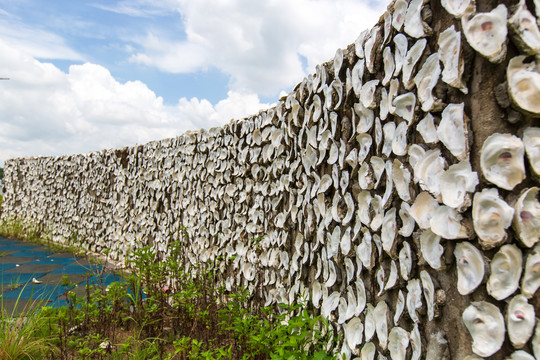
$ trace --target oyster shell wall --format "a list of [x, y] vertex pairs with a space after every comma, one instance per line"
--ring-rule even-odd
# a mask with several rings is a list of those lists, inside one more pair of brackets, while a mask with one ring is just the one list
[[[274, 107], [217, 128], [189, 131], [180, 136], [136, 146], [70, 156], [11, 159], [5, 162], [2, 219], [17, 219], [49, 229], [52, 240], [64, 245], [76, 234], [82, 248], [98, 254], [108, 250], [113, 259], [124, 263], [134, 250], [148, 244], [165, 257], [169, 241], [184, 240], [187, 270], [195, 270], [197, 263], [216, 264], [219, 284], [231, 291], [243, 286], [267, 305], [296, 302], [305, 293], [314, 312], [329, 317], [335, 337], [341, 332], [341, 342], [327, 345], [329, 349], [366, 359], [402, 358], [455, 359], [477, 358], [473, 353], [500, 359], [522, 356], [514, 347], [538, 354], [540, 330], [534, 336], [517, 324], [525, 301], [508, 302], [524, 297], [533, 305], [540, 286], [540, 259], [538, 214], [539, 162], [540, 73], [534, 56], [537, 25], [526, 31], [540, 11], [539, 2], [520, 2], [516, 8], [485, 0], [396, 0], [374, 28], [363, 31], [349, 47], [336, 51], [328, 63], [321, 64]], [[185, 236], [172, 230], [186, 228]], [[504, 269], [516, 270], [508, 277]]]

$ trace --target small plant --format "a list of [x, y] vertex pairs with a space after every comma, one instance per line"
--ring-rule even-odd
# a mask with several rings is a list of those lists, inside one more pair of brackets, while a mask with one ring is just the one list
[[48, 319], [45, 313], [40, 311], [44, 300], [26, 301], [21, 312], [17, 314], [17, 306], [22, 305], [20, 297], [16, 299], [13, 309], [10, 314], [4, 306], [3, 299], [0, 298], [1, 311], [0, 316], [0, 359], [42, 359], [47, 355], [51, 346], [51, 339], [48, 334], [47, 328]]

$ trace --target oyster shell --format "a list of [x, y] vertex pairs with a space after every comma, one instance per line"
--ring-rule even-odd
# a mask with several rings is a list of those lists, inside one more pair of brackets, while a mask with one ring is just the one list
[[421, 109], [425, 112], [431, 111], [434, 107], [436, 102], [432, 92], [439, 79], [441, 73], [441, 69], [439, 59], [439, 53], [436, 52], [430, 55], [417, 73], [414, 78], [415, 85], [416, 83], [418, 99], [422, 105], [421, 104]]
[[439, 50], [438, 50], [440, 59], [443, 64], [442, 76], [442, 80], [446, 83], [461, 90], [465, 95], [469, 91], [463, 82], [462, 77], [464, 69], [464, 62], [461, 50], [461, 32], [455, 31], [454, 24], [438, 35], [438, 40]]
[[529, 254], [526, 261], [524, 275], [522, 279], [521, 286], [521, 292], [528, 298], [533, 297], [535, 293], [540, 286], [540, 244], [537, 244]]
[[376, 330], [376, 321], [374, 318], [374, 309], [375, 309], [372, 304], [368, 303], [367, 302], [365, 310], [364, 331], [364, 335], [365, 341], [371, 341], [371, 340], [375, 334]]
[[514, 245], [507, 244], [501, 247], [501, 248], [494, 256], [491, 263], [491, 274], [487, 283], [487, 290], [489, 294], [497, 300], [501, 300], [505, 299], [516, 291], [519, 286], [519, 281], [521, 277], [522, 269], [522, 254], [519, 248]]
[[528, 11], [524, 0], [521, 0], [516, 11], [508, 20], [508, 26], [512, 36], [512, 40], [521, 51], [522, 52], [529, 55], [537, 55], [540, 51], [540, 32], [538, 27], [536, 18]]
[[398, 293], [398, 298], [395, 309], [394, 318], [394, 325], [397, 325], [402, 314], [405, 306], [405, 298], [402, 291], [400, 289]]
[[418, 360], [421, 358], [422, 350], [422, 344], [420, 332], [418, 326], [418, 324], [414, 324], [413, 330], [411, 331], [410, 336], [410, 342], [412, 349], [412, 351], [411, 360]]
[[[414, 169], [414, 180], [419, 184], [422, 189], [427, 191], [436, 196], [440, 195], [440, 179], [445, 170], [446, 163], [444, 158], [440, 156], [442, 154], [438, 148], [433, 150], [429, 150], [417, 161], [415, 165], [411, 164]], [[409, 156], [411, 153], [409, 150]]]
[[463, 29], [467, 40], [471, 47], [491, 62], [496, 63], [503, 61], [506, 55], [507, 48], [506, 44], [507, 38], [507, 9], [504, 4], [500, 4], [489, 13], [485, 13], [467, 14], [461, 18]]
[[482, 357], [487, 357], [492, 355], [500, 349], [504, 341], [505, 333], [505, 328], [504, 319], [496, 305], [483, 301], [474, 302], [466, 308], [462, 315], [463, 320], [473, 340], [472, 349], [474, 353]]
[[524, 146], [522, 142], [518, 137], [508, 134], [493, 134], [485, 140], [481, 150], [481, 168], [486, 179], [492, 183], [506, 190], [511, 190], [525, 178], [525, 171], [523, 158], [524, 154]]
[[400, 218], [402, 222], [402, 226], [399, 230], [398, 233], [404, 237], [408, 237], [411, 236], [415, 226], [415, 220], [411, 217], [410, 212], [410, 206], [408, 203], [402, 202], [401, 207], [399, 213]]
[[450, 14], [457, 18], [461, 18], [463, 15], [475, 12], [475, 7], [474, 0], [441, 0], [441, 4], [445, 9]]
[[481, 193], [476, 192], [473, 201], [472, 215], [474, 228], [479, 238], [482, 248], [489, 249], [499, 245], [507, 238], [506, 229], [511, 225], [514, 213], [514, 209], [499, 197], [497, 189], [493, 188], [489, 189], [485, 188]]
[[461, 225], [462, 217], [454, 208], [443, 205], [436, 208], [431, 219], [430, 218], [431, 231], [445, 239], [461, 239], [468, 238], [469, 236], [467, 229], [462, 223]]
[[538, 242], [540, 235], [540, 203], [538, 200], [538, 194], [540, 189], [537, 187], [532, 187], [532, 188], [524, 190], [518, 199], [514, 207], [515, 210], [513, 222], [513, 226], [519, 239], [523, 245], [530, 248], [536, 243]]
[[352, 81], [352, 85], [354, 93], [358, 96], [360, 96], [361, 88], [362, 90], [364, 72], [365, 66], [365, 60], [362, 58], [357, 61], [352, 70], [351, 77]]
[[426, 300], [428, 320], [432, 321], [434, 317], [434, 312], [435, 290], [434, 285], [430, 275], [425, 269], [420, 272], [420, 277], [422, 282], [422, 286], [425, 300]]
[[457, 244], [454, 250], [454, 255], [456, 259], [458, 281], [457, 282], [457, 286], [458, 292], [462, 295], [467, 295], [474, 291], [481, 283], [484, 277], [484, 266], [485, 266], [482, 254], [478, 249], [469, 242], [465, 241]]
[[377, 105], [375, 101], [375, 92], [380, 81], [376, 79], [377, 80], [372, 80], [368, 81], [362, 85], [362, 87], [360, 91], [360, 100], [362, 104], [365, 108], [372, 109]]
[[382, 225], [381, 234], [381, 238], [382, 244], [384, 251], [388, 253], [388, 254], [392, 254], [394, 247], [394, 243], [397, 230], [396, 215], [396, 210], [393, 206], [384, 216]]
[[420, 280], [416, 279], [408, 280], [407, 287], [407, 291], [408, 291], [406, 299], [406, 304], [409, 315], [412, 321], [415, 323], [420, 322], [416, 311], [422, 307], [422, 300], [421, 302], [422, 294], [422, 290], [420, 284]]
[[393, 14], [392, 25], [397, 31], [401, 31], [401, 29], [405, 21], [407, 10], [408, 5], [407, 1], [403, 0], [397, 0], [394, 4], [394, 10]]
[[[426, 350], [425, 359], [428, 360], [449, 360], [450, 356], [448, 346], [448, 342], [441, 333], [437, 331], [437, 332], [430, 334], [429, 342]], [[466, 360], [475, 360], [473, 359], [463, 359]]]
[[535, 334], [532, 341], [531, 340], [532, 344], [533, 352], [536, 358], [536, 359], [540, 358], [540, 321], [538, 321], [535, 330]]
[[510, 99], [517, 109], [526, 114], [535, 117], [540, 117], [540, 70], [539, 66], [534, 60], [530, 60], [525, 56], [516, 56], [510, 60], [507, 69], [507, 76], [508, 92]]
[[437, 134], [437, 130], [434, 123], [434, 119], [430, 112], [417, 124], [416, 129], [421, 135], [424, 141], [429, 144], [432, 143], [437, 143], [439, 140]]
[[395, 67], [394, 57], [391, 49], [388, 45], [383, 51], [383, 59], [384, 69], [385, 75], [382, 81], [382, 86], [387, 86], [391, 79], [394, 73]]
[[410, 123], [413, 120], [414, 116], [416, 101], [416, 97], [414, 93], [410, 92], [409, 93], [403, 94], [396, 97], [393, 101], [394, 110], [390, 112], [406, 120]]
[[375, 321], [375, 328], [378, 340], [379, 340], [379, 344], [383, 349], [387, 349], [388, 339], [388, 332], [389, 316], [388, 307], [385, 301], [379, 301], [373, 311], [373, 317]]
[[429, 229], [431, 226], [430, 222], [433, 215], [435, 209], [439, 206], [437, 201], [427, 192], [422, 192], [416, 197], [415, 201], [411, 207], [409, 213], [413, 218], [421, 229]]
[[540, 176], [540, 128], [536, 127], [529, 127], [524, 130], [523, 141], [525, 148], [526, 153], [530, 164], [533, 171], [537, 176]]
[[410, 187], [411, 176], [410, 171], [405, 167], [403, 165], [398, 159], [394, 159], [393, 164], [392, 178], [397, 191], [400, 198], [404, 201], [410, 201], [411, 199], [410, 190], [409, 185]]
[[421, 15], [422, 13], [423, 0], [411, 0], [408, 7], [407, 12], [405, 17], [404, 30], [408, 35], [415, 38], [419, 38], [427, 35], [431, 30], [427, 24], [423, 20]]
[[442, 118], [437, 129], [437, 134], [439, 139], [458, 160], [467, 160], [469, 157], [466, 122], [464, 112], [464, 103], [459, 104], [448, 104], [442, 113]]
[[509, 336], [510, 340], [515, 348], [521, 348], [526, 344], [533, 334], [535, 322], [535, 315], [534, 306], [528, 303], [527, 298], [522, 294], [514, 296], [509, 303], [506, 318]]
[[371, 342], [367, 342], [363, 347], [360, 353], [360, 360], [373, 360], [375, 359], [376, 349], [375, 345]]
[[406, 121], [401, 121], [397, 126], [395, 130], [394, 135], [392, 142], [392, 151], [395, 155], [400, 156], [405, 156], [407, 153], [408, 144], [407, 141], [407, 133], [409, 125]]
[[395, 62], [394, 60], [395, 65], [394, 76], [398, 76], [402, 69], [404, 63], [407, 56], [408, 45], [408, 41], [406, 36], [402, 34], [398, 34], [394, 37], [393, 41], [395, 45]]
[[410, 245], [407, 241], [403, 241], [403, 246], [399, 253], [399, 259], [400, 273], [402, 278], [407, 281], [411, 272], [412, 268], [412, 254]]
[[391, 121], [384, 124], [383, 128], [384, 140], [382, 150], [382, 154], [388, 157], [391, 154], [393, 141], [396, 128], [396, 124], [392, 121]]
[[405, 360], [408, 346], [409, 346], [409, 333], [401, 327], [395, 327], [390, 331], [389, 338], [389, 343], [388, 348], [390, 355], [393, 360]]
[[357, 317], [353, 317], [350, 321], [343, 326], [344, 331], [345, 335], [345, 339], [350, 349], [352, 350], [356, 349], [357, 345], [362, 344], [363, 338], [363, 324], [361, 320]]
[[475, 192], [474, 191], [479, 182], [477, 173], [472, 171], [469, 161], [460, 161], [462, 162], [450, 166], [447, 171], [442, 174], [440, 179], [441, 183], [441, 194], [443, 203], [448, 206], [459, 210], [463, 210], [469, 206], [471, 202], [469, 193]]
[[510, 360], [535, 360], [535, 358], [533, 356], [526, 352], [522, 350], [518, 350], [518, 351], [513, 352], [509, 358], [506, 359]]
[[430, 266], [436, 270], [442, 269], [441, 257], [444, 252], [444, 248], [440, 244], [441, 237], [435, 234], [430, 230], [428, 229], [423, 231], [420, 236], [420, 248], [422, 255], [424, 259]]
[[421, 39], [416, 41], [414, 45], [408, 50], [402, 69], [402, 82], [405, 89], [410, 90], [414, 87], [414, 83], [411, 78], [414, 71], [418, 62], [422, 56], [425, 49], [427, 43], [427, 39]]

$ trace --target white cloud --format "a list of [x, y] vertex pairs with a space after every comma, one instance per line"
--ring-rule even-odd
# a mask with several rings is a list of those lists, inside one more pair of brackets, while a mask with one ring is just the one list
[[108, 148], [125, 146], [178, 135], [189, 129], [207, 128], [222, 125], [232, 118], [239, 118], [256, 113], [258, 109], [268, 105], [260, 104], [258, 96], [229, 92], [228, 98], [214, 105], [203, 99], [180, 99], [176, 106], [164, 105], [163, 100], [140, 81], [119, 83], [105, 67], [89, 63], [71, 66], [66, 74], [51, 64], [42, 62], [0, 40], [0, 68], [10, 75], [11, 80], [0, 83], [0, 164], [10, 157], [81, 153]]
[[63, 38], [51, 32], [26, 25], [16, 17], [4, 11], [0, 13], [0, 39], [6, 43], [19, 49], [37, 58], [46, 59], [57, 59], [83, 61], [85, 57], [67, 46]]
[[172, 2], [171, 11], [180, 11], [186, 34], [176, 34], [177, 38], [187, 39], [179, 41], [156, 39], [172, 39], [175, 35], [163, 30], [159, 33], [155, 29], [144, 38], [134, 39], [142, 49], [130, 57], [132, 61], [156, 67], [165, 72], [184, 73], [212, 66], [231, 76], [230, 89], [241, 92], [251, 92], [274, 97], [279, 91], [300, 81], [305, 74], [299, 55], [308, 59], [308, 72], [313, 72], [315, 65], [332, 58], [336, 49], [352, 43], [361, 31], [373, 25], [382, 13], [383, 2], [375, 9], [364, 1], [344, 0], [280, 0], [268, 1], [234, 0], [217, 2], [212, 0], [178, 0], [178, 5]]

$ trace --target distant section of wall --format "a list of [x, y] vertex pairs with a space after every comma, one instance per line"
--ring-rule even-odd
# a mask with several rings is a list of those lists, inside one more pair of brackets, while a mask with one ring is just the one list
[[[100, 253], [109, 248], [114, 259], [125, 260], [135, 248], [149, 244], [165, 254], [173, 231], [186, 226], [191, 237], [184, 251], [192, 262], [217, 261], [226, 287], [245, 285], [267, 303], [292, 302], [305, 293], [313, 310], [331, 318], [336, 330], [345, 334], [337, 348], [352, 357], [406, 359], [477, 359], [475, 355], [505, 360], [516, 348], [540, 358], [540, 330], [535, 318], [540, 315], [540, 248], [539, 157], [540, 75], [534, 56], [540, 49], [540, 35], [533, 14], [540, 11], [524, 3], [481, 0], [467, 7], [468, 1], [399, 0], [391, 4], [376, 27], [361, 34], [355, 44], [337, 52], [333, 61], [323, 64], [272, 109], [226, 125], [144, 145], [73, 156], [11, 159], [5, 163], [3, 217], [42, 223], [52, 230], [54, 240], [61, 243], [76, 238], [87, 248]], [[511, 359], [533, 359], [518, 352]]]

